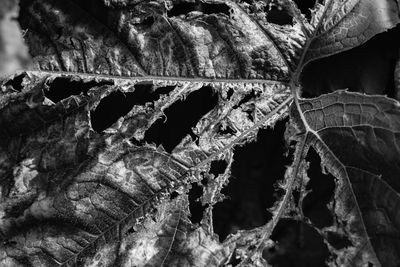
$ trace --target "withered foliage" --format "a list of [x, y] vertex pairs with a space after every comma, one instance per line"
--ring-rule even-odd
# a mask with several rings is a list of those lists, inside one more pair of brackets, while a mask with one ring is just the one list
[[[301, 231], [294, 236], [316, 235], [325, 251], [312, 244], [301, 255], [311, 267], [322, 263], [331, 266], [400, 266], [400, 104], [396, 99], [400, 73], [396, 67], [398, 43], [389, 41], [378, 48], [371, 43], [382, 34], [398, 36], [399, 4], [393, 0], [332, 0], [310, 1], [276, 0], [19, 0], [19, 14], [16, 0], [0, 5], [0, 71], [2, 76], [0, 98], [0, 266], [260, 266], [284, 266], [274, 255], [290, 250], [290, 241], [273, 237], [281, 223], [290, 221], [284, 231]], [[287, 118], [285, 135], [282, 130], [280, 139], [285, 139], [291, 162], [273, 188], [249, 172], [239, 179], [233, 171], [235, 153]], [[333, 175], [333, 193], [322, 206], [332, 215], [328, 224], [315, 224], [305, 210], [304, 201], [310, 194], [307, 155], [314, 150], [321, 160], [321, 173]], [[222, 235], [223, 222], [216, 223], [215, 208], [226, 200], [223, 191], [236, 182], [236, 208], [241, 212], [262, 210], [257, 219], [241, 225], [227, 224]], [[268, 209], [258, 204], [245, 205], [239, 201], [257, 203], [246, 188], [246, 175], [262, 197], [275, 203]], [[357, 70], [351, 67], [354, 59], [364, 64]], [[28, 61], [22, 36], [32, 59]], [[265, 164], [275, 164], [271, 156]]]

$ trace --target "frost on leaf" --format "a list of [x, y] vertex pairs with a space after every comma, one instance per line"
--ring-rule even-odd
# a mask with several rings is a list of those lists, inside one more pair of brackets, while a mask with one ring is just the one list
[[[294, 191], [301, 192], [307, 180], [308, 163], [304, 160], [310, 145], [322, 156], [324, 165], [337, 177], [336, 196], [331, 206], [336, 216], [334, 225], [316, 231], [327, 240], [349, 233], [351, 246], [328, 247], [338, 263], [385, 261], [381, 251], [396, 251], [383, 234], [370, 241], [367, 237], [382, 231], [395, 231], [395, 218], [390, 217], [395, 208], [386, 210], [364, 208], [365, 183], [356, 184], [363, 179], [380, 187], [370, 194], [395, 193], [396, 154], [391, 149], [393, 144], [386, 143], [388, 153], [381, 157], [386, 166], [367, 157], [381, 151], [370, 142], [373, 138], [387, 142], [395, 140], [395, 123], [390, 118], [395, 113], [381, 113], [381, 119], [373, 121], [374, 108], [381, 110], [398, 102], [382, 98], [356, 95], [355, 99], [373, 100], [371, 106], [363, 102], [359, 105], [373, 113], [368, 125], [350, 127], [353, 135], [344, 141], [354, 146], [361, 140], [360, 164], [349, 169], [346, 156], [329, 137], [346, 138], [335, 131], [324, 137], [318, 128], [320, 121], [311, 112], [305, 117], [307, 107], [320, 100], [299, 100], [299, 78], [305, 63], [359, 46], [376, 35], [394, 27], [399, 22], [397, 5], [390, 0], [318, 1], [308, 15], [305, 7], [290, 0], [271, 1], [189, 0], [124, 1], [21, 0], [18, 19], [33, 62], [30, 68], [0, 81], [0, 265], [11, 266], [144, 266], [218, 266], [237, 263], [243, 266], [260, 266], [268, 264], [261, 256], [264, 248], [274, 245], [270, 235], [283, 217], [302, 219]], [[255, 140], [260, 129], [271, 127], [289, 114], [289, 106], [293, 101], [290, 128], [304, 129], [298, 135], [294, 160], [283, 177], [275, 177], [283, 194], [270, 210], [272, 219], [259, 227], [238, 231], [220, 242], [213, 229], [213, 207], [225, 197], [220, 191], [231, 182], [235, 148]], [[356, 123], [347, 111], [337, 123]], [[345, 97], [348, 102], [351, 94], [341, 92], [320, 98]], [[191, 189], [194, 184], [202, 188], [194, 198]], [[201, 204], [201, 216], [197, 213], [193, 203]], [[373, 227], [384, 221], [382, 229]], [[371, 204], [386, 202], [389, 197]]]

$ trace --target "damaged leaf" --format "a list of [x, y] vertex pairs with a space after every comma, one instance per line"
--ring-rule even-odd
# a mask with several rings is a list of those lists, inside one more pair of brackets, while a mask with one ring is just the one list
[[400, 172], [399, 152], [397, 148], [399, 144], [399, 131], [400, 105], [397, 101], [381, 96], [371, 96], [343, 91], [339, 91], [311, 99], [299, 99], [298, 104], [298, 109], [293, 108], [291, 112], [293, 125], [297, 128], [299, 133], [306, 138], [308, 145], [316, 149], [322, 160], [321, 166], [337, 178], [336, 183], [335, 195], [330, 208], [335, 217], [334, 224], [323, 231], [339, 232], [348, 238], [353, 245], [334, 251], [337, 256], [335, 262], [339, 265], [362, 265], [367, 262], [374, 265], [391, 266], [399, 265], [400, 261], [398, 234], [400, 229], [397, 205], [399, 201], [399, 182], [396, 174]]
[[[317, 1], [313, 7], [290, 0], [262, 1], [204, 0], [110, 1], [20, 0], [19, 20], [33, 65], [0, 81], [0, 266], [266, 266], [265, 251], [277, 245], [279, 238], [270, 237], [282, 218], [300, 220], [324, 241], [329, 251], [327, 262], [332, 265], [389, 265], [399, 263], [396, 218], [397, 180], [397, 124], [398, 102], [382, 96], [370, 96], [339, 91], [312, 99], [300, 98], [302, 92], [316, 93], [310, 88], [304, 88], [299, 79], [304, 66], [320, 59], [358, 47], [376, 35], [395, 27], [399, 21], [398, 3], [390, 0]], [[222, 189], [235, 178], [232, 172], [235, 149], [256, 140], [260, 129], [270, 127], [290, 115], [286, 133], [287, 146], [296, 143], [293, 160], [284, 177], [276, 177], [278, 188], [259, 190], [275, 194], [265, 199], [278, 199], [266, 217], [271, 220], [259, 227], [227, 233], [225, 240], [217, 235], [213, 226], [214, 206], [225, 199]], [[308, 164], [305, 158], [310, 147], [314, 147], [322, 159], [322, 166], [336, 177], [335, 195], [329, 205], [334, 218], [334, 225], [319, 229], [304, 216], [300, 204], [308, 193], [306, 189]], [[330, 237], [349, 235], [349, 242], [339, 248], [329, 244]], [[193, 202], [201, 206], [201, 213], [194, 214]], [[191, 189], [196, 186], [201, 189], [194, 199]]]

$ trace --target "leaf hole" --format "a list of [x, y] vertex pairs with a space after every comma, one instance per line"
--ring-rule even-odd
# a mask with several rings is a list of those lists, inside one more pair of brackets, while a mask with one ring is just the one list
[[300, 199], [300, 194], [299, 190], [293, 190], [292, 193], [293, 199], [295, 203], [299, 203], [298, 202]]
[[143, 20], [141, 23], [142, 25], [146, 27], [150, 27], [154, 24], [155, 20], [153, 16], [149, 16], [144, 19]]
[[209, 86], [205, 86], [189, 94], [185, 100], [178, 100], [168, 108], [165, 110], [166, 120], [164, 124], [164, 118], [159, 119], [146, 131], [144, 140], [149, 143], [153, 142], [158, 145], [162, 145], [167, 152], [171, 153], [172, 151], [186, 135], [190, 134], [192, 138], [195, 137], [191, 128], [195, 126], [201, 117], [213, 109], [218, 103], [218, 95], [214, 93], [212, 88]]
[[250, 121], [254, 122], [255, 108], [255, 103], [254, 105], [253, 103], [243, 108], [243, 110], [247, 115], [247, 116]]
[[130, 227], [126, 232], [125, 235], [127, 236], [131, 234], [134, 234], [136, 231], [134, 227]]
[[143, 144], [144, 143], [138, 140], [134, 137], [131, 137], [129, 140], [132, 144], [138, 146], [142, 146]]
[[235, 91], [231, 88], [228, 89], [230, 90], [228, 90], [226, 99], [229, 100], [230, 100], [234, 92]]
[[228, 5], [221, 3], [216, 4], [214, 3], [208, 3], [200, 2], [196, 3], [180, 2], [182, 3], [175, 4], [172, 9], [170, 9], [167, 13], [168, 17], [172, 17], [176, 16], [185, 15], [191, 12], [196, 11], [201, 12], [204, 14], [219, 14], [221, 13], [229, 16], [230, 14], [230, 8]]
[[316, 2], [315, 0], [294, 0], [295, 3], [302, 13], [303, 14], [305, 15], [307, 20], [310, 21], [311, 19], [311, 9], [313, 9]]
[[179, 196], [179, 193], [175, 191], [173, 191], [170, 195], [170, 200], [172, 200]]
[[242, 261], [240, 257], [237, 254], [237, 253], [236, 249], [235, 249], [228, 263], [227, 262], [227, 266], [238, 266], [241, 262]]
[[145, 83], [141, 84], [140, 83], [133, 86], [135, 87], [135, 91], [133, 92], [134, 96], [135, 100], [136, 98], [135, 104], [144, 105], [145, 103], [152, 102], [159, 100], [162, 95], [166, 95], [173, 91], [176, 87], [177, 86], [170, 86], [158, 87], [154, 89], [153, 90], [153, 86], [154, 85]]
[[348, 238], [346, 237], [333, 232], [328, 232], [327, 238], [329, 243], [336, 249], [340, 250], [341, 249], [352, 246], [352, 244]]
[[211, 162], [211, 165], [209, 173], [213, 174], [215, 178], [216, 177], [219, 175], [224, 173], [228, 164], [225, 160], [216, 160]]
[[21, 92], [23, 88], [22, 84], [23, 80], [26, 75], [26, 73], [24, 73], [19, 75], [18, 75], [7, 81], [4, 85], [6, 86], [10, 86], [15, 90]]
[[220, 124], [218, 127], [218, 128], [217, 132], [221, 135], [232, 135], [232, 136], [236, 134], [237, 131], [232, 128], [232, 127], [225, 125]]
[[242, 111], [246, 113], [249, 120], [254, 121], [254, 115], [255, 107], [254, 103], [251, 103], [252, 100], [256, 98], [259, 94], [259, 93], [254, 90], [252, 90], [249, 94], [245, 95], [239, 102], [239, 103], [233, 106], [234, 109], [241, 107]]
[[92, 127], [96, 132], [100, 133], [109, 127], [117, 121], [121, 117], [125, 115], [130, 111], [134, 104], [135, 103], [130, 102], [131, 93], [123, 93], [119, 90], [111, 93], [107, 96], [102, 99], [94, 111], [91, 111], [91, 121]]
[[85, 81], [81, 80], [77, 81], [70, 78], [64, 77], [59, 77], [48, 83], [48, 89], [44, 91], [44, 95], [49, 99], [55, 103], [74, 95], [87, 95], [88, 90], [94, 87], [99, 87], [105, 85], [112, 85], [114, 82], [106, 81], [102, 81], [100, 82], [92, 80], [93, 81]]
[[203, 206], [200, 200], [203, 194], [203, 190], [202, 187], [195, 183], [192, 183], [191, 188], [189, 191], [189, 206], [190, 214], [189, 218], [193, 224], [195, 224], [200, 223], [203, 217], [204, 212], [207, 206]]
[[167, 94], [173, 90], [176, 86], [171, 86], [161, 87], [154, 89], [152, 84], [144, 83], [135, 85], [135, 91], [131, 92], [126, 92], [116, 91], [103, 98], [95, 110], [91, 111], [91, 122], [94, 130], [99, 133], [111, 126], [121, 117], [125, 116], [136, 105], [143, 105], [150, 102], [157, 101], [163, 94]]
[[291, 15], [285, 9], [280, 6], [274, 5], [275, 4], [270, 5], [266, 6], [267, 17], [266, 18], [268, 22], [283, 26], [286, 25], [293, 25], [293, 19]]
[[307, 190], [312, 190], [304, 199], [302, 208], [305, 216], [306, 216], [312, 221], [315, 226], [322, 228], [322, 227], [331, 225], [333, 222], [332, 214], [328, 208], [327, 205], [331, 200], [333, 196], [335, 187], [335, 178], [330, 174], [326, 175], [322, 173], [321, 168], [321, 160], [319, 156], [314, 149], [310, 148], [310, 149], [307, 155], [306, 160], [310, 162], [310, 167], [308, 171], [308, 175], [310, 179], [309, 183], [307, 185]]
[[207, 177], [204, 177], [201, 181], [201, 183], [204, 187], [207, 186], [209, 181]]
[[233, 108], [236, 109], [242, 105], [256, 98], [258, 94], [253, 90], [251, 92], [246, 95], [240, 100], [238, 104], [234, 105]]
[[230, 234], [242, 229], [251, 229], [265, 224], [271, 219], [271, 215], [266, 209], [272, 207], [278, 196], [276, 191], [275, 184], [278, 179], [282, 179], [285, 173], [286, 165], [290, 163], [289, 159], [284, 156], [285, 152], [285, 143], [283, 138], [286, 120], [277, 122], [273, 129], [261, 129], [257, 135], [257, 140], [240, 147], [234, 148], [234, 156], [229, 184], [222, 189], [222, 193], [228, 198], [214, 206], [213, 213], [213, 218], [214, 230], [222, 241]]
[[290, 219], [281, 219], [273, 231], [271, 238], [275, 243], [274, 249], [268, 248], [264, 249], [263, 256], [268, 262], [270, 264], [277, 267], [296, 266], [327, 266], [325, 262], [329, 255], [329, 251], [320, 234], [313, 228], [301, 222]]

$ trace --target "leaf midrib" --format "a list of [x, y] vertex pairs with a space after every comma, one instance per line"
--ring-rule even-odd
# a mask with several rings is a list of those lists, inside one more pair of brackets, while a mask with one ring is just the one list
[[274, 84], [278, 84], [288, 86], [290, 82], [285, 81], [262, 79], [240, 79], [218, 78], [189, 77], [158, 76], [147, 75], [145, 76], [119, 76], [115, 75], [87, 73], [73, 72], [64, 71], [32, 70], [22, 70], [16, 73], [20, 73], [25, 72], [33, 74], [37, 76], [55, 75], [64, 76], [78, 76], [83, 78], [108, 80], [135, 81], [164, 81], [187, 82], [210, 83], [243, 83]]

